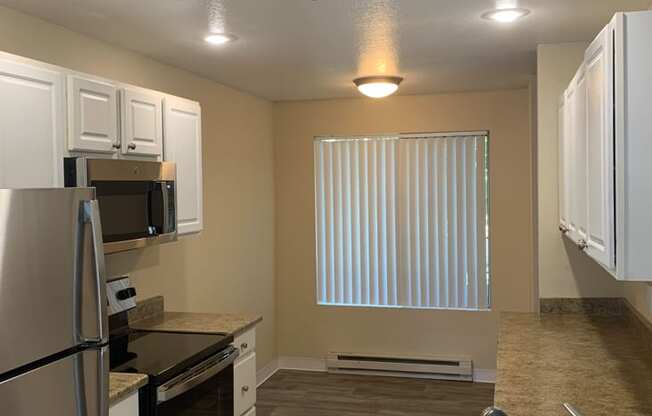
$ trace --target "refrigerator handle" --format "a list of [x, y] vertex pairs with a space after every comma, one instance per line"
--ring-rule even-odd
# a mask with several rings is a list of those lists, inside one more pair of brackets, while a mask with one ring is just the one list
[[87, 343], [100, 343], [108, 341], [107, 299], [106, 294], [105, 261], [103, 248], [102, 231], [99, 212], [99, 206], [97, 200], [84, 201], [84, 222], [90, 224], [93, 250], [94, 264], [94, 272], [92, 282], [92, 287], [94, 299], [94, 304], [93, 308], [96, 313], [95, 319], [97, 330], [92, 334], [82, 334], [83, 341]]

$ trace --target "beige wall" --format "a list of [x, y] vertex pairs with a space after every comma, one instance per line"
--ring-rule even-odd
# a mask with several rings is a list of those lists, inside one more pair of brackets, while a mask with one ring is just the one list
[[558, 230], [559, 222], [558, 199], [558, 105], [560, 95], [566, 88], [583, 60], [584, 52], [588, 44], [584, 43], [568, 43], [551, 45], [539, 45], [537, 52], [538, 130], [537, 162], [538, 190], [538, 265], [539, 290], [541, 298], [554, 297], [609, 297], [622, 296], [621, 287], [611, 276], [593, 261], [579, 251], [574, 244], [563, 238]]
[[[357, 99], [278, 103], [274, 107], [276, 201], [276, 250], [278, 349], [280, 356], [321, 358], [331, 351], [341, 351], [416, 354], [444, 353], [471, 356], [478, 368], [495, 369], [496, 322], [498, 310], [530, 311], [534, 305], [533, 258], [532, 177], [530, 121], [530, 92], [525, 90], [419, 96], [397, 96], [380, 101]], [[316, 305], [313, 164], [312, 140], [315, 135], [373, 134], [377, 133], [459, 131], [465, 130], [490, 130], [492, 266], [494, 312], [477, 312], [329, 307]]]
[[273, 250], [273, 183], [272, 104], [128, 51], [120, 49], [34, 18], [0, 7], [0, 50], [197, 100], [201, 103], [203, 115], [204, 201], [205, 229], [200, 235], [183, 238], [179, 242], [127, 254], [108, 256], [108, 271], [115, 274], [130, 271], [141, 298], [156, 294], [164, 295], [169, 309], [176, 310], [216, 312], [221, 311], [257, 312], [265, 317], [259, 328], [258, 347], [259, 366], [266, 365], [275, 355], [275, 324]]

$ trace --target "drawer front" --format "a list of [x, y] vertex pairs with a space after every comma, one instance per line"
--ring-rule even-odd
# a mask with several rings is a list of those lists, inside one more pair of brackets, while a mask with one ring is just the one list
[[234, 342], [234, 346], [240, 350], [240, 356], [239, 360], [245, 359], [247, 354], [255, 351], [255, 346], [256, 340], [255, 333], [255, 329], [251, 329], [235, 337]]
[[254, 407], [248, 411], [244, 416], [255, 416], [256, 414], [256, 408]]
[[138, 393], [137, 391], [132, 394], [126, 398], [112, 406], [109, 410], [109, 416], [139, 416], [139, 408]]
[[237, 363], [234, 368], [234, 389], [235, 415], [239, 416], [244, 414], [254, 406], [256, 402], [256, 357], [255, 353], [251, 353], [248, 357]]

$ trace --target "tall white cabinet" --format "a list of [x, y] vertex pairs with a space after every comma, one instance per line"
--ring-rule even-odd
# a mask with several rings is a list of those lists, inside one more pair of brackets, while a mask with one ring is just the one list
[[65, 117], [65, 76], [62, 71], [11, 60], [0, 57], [0, 188], [23, 188], [56, 187], [63, 186], [63, 157], [66, 126]]
[[138, 87], [0, 52], [0, 188], [43, 188], [63, 186], [63, 158], [67, 156], [85, 156], [99, 158], [114, 158], [173, 161], [177, 166], [177, 203], [178, 231], [180, 235], [200, 232], [203, 227], [203, 205], [201, 109], [199, 103], [159, 92]]
[[649, 44], [652, 37], [652, 12], [618, 13], [586, 50], [584, 62], [560, 100], [559, 151], [560, 230], [582, 250], [619, 280], [652, 281], [652, 257], [649, 253], [649, 237], [652, 233], [652, 116], [649, 102], [652, 95], [652, 51]]
[[202, 191], [203, 187], [202, 172], [202, 146], [201, 123], [201, 109], [199, 103], [176, 97], [168, 96], [164, 102], [164, 125], [165, 129], [164, 152], [164, 159], [175, 161], [177, 168], [177, 196], [178, 204], [177, 208], [178, 232], [184, 234], [199, 232], [203, 227], [203, 204]]

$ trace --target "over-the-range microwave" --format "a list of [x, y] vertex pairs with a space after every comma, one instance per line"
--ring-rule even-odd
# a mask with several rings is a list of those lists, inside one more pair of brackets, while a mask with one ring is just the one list
[[175, 163], [76, 157], [64, 158], [64, 182], [66, 187], [95, 187], [99, 205], [105, 254], [135, 249], [176, 240], [177, 236], [176, 195], [175, 189], [176, 169]]

